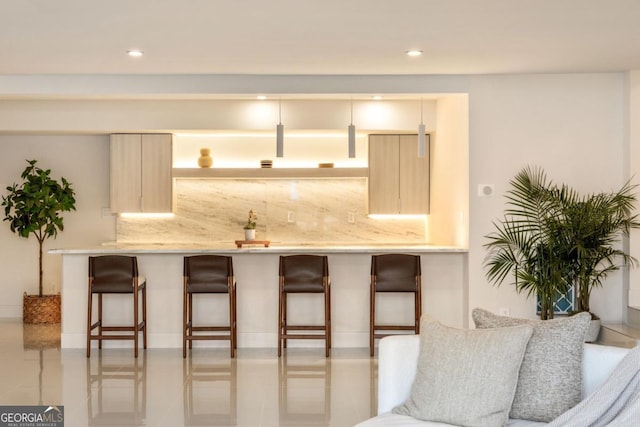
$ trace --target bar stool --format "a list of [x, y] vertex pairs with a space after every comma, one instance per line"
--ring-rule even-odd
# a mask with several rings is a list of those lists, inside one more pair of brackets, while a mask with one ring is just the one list
[[[236, 285], [233, 271], [232, 258], [228, 256], [208, 255], [184, 256], [183, 316], [183, 357], [186, 357], [187, 346], [192, 349], [193, 340], [229, 340], [231, 358], [235, 357], [237, 346], [236, 313]], [[193, 294], [229, 294], [229, 326], [194, 326], [193, 319]], [[229, 332], [226, 334], [194, 334], [194, 332]]]
[[[420, 256], [403, 254], [372, 255], [371, 272], [370, 303], [370, 355], [374, 356], [374, 339], [390, 335], [392, 333], [376, 333], [376, 331], [387, 331], [412, 330], [415, 334], [419, 334], [420, 319], [422, 306], [421, 301], [421, 277]], [[376, 325], [375, 314], [376, 292], [386, 293], [395, 292], [414, 293], [414, 325]]]
[[[147, 349], [146, 300], [146, 279], [138, 274], [137, 260], [136, 256], [106, 255], [107, 256], [89, 257], [88, 300], [87, 335], [87, 347], [86, 354], [89, 359], [91, 350], [91, 340], [98, 340], [98, 349], [102, 349], [102, 340], [134, 340], [134, 355], [138, 358], [138, 350], [139, 332], [143, 333], [143, 348]], [[126, 326], [104, 326], [103, 321], [103, 294], [133, 294], [133, 324]], [[98, 320], [92, 324], [92, 303], [94, 294], [98, 294]], [[142, 321], [139, 323], [139, 292], [142, 297]], [[98, 335], [93, 335], [92, 331], [98, 327]], [[116, 334], [103, 334], [106, 332], [121, 332]]]
[[[328, 270], [328, 256], [306, 255], [292, 255], [290, 256], [280, 256], [279, 267], [279, 314], [278, 337], [278, 357], [282, 356], [282, 347], [286, 348], [288, 339], [325, 339], [325, 357], [329, 356], [331, 345], [331, 331], [330, 282]], [[291, 293], [319, 293], [324, 294], [324, 325], [288, 325], [287, 320], [287, 296]], [[322, 334], [314, 333], [310, 334], [300, 333], [306, 331], [322, 331]], [[293, 334], [289, 332], [298, 332]]]

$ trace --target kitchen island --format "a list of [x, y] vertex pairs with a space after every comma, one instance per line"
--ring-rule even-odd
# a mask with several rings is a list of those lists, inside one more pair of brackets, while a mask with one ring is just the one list
[[[424, 245], [328, 245], [273, 244], [268, 247], [260, 245], [237, 248], [233, 242], [206, 245], [180, 244], [107, 244], [92, 248], [70, 249], [54, 249], [48, 252], [62, 255], [62, 332], [61, 347], [66, 348], [84, 348], [86, 343], [87, 287], [88, 257], [113, 254], [138, 256], [139, 273], [147, 278], [148, 348], [182, 348], [182, 316], [183, 256], [202, 254], [232, 255], [237, 286], [238, 348], [275, 348], [277, 344], [278, 284], [278, 260], [280, 255], [305, 254], [328, 255], [332, 297], [332, 344], [334, 348], [368, 347], [369, 321], [369, 290], [371, 255], [387, 253], [407, 253], [421, 255], [423, 312], [450, 326], [463, 327], [465, 316], [467, 248]], [[388, 294], [377, 298], [377, 316], [381, 323], [402, 321], [412, 324], [412, 295]], [[202, 295], [194, 300], [195, 322], [228, 322], [226, 295]], [[319, 295], [292, 295], [289, 307], [289, 318], [294, 322], [322, 322], [323, 309]], [[104, 323], [132, 323], [131, 295], [105, 295]], [[291, 340], [289, 346], [322, 346], [323, 342]], [[131, 341], [105, 341], [103, 347], [131, 347]], [[224, 341], [193, 342], [194, 347], [229, 345]]]

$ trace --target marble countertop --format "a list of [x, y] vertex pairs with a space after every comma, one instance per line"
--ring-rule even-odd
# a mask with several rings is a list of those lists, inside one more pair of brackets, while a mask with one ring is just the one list
[[391, 244], [359, 243], [355, 244], [343, 243], [317, 243], [311, 244], [272, 242], [268, 248], [261, 245], [246, 245], [241, 248], [237, 248], [234, 242], [188, 243], [123, 243], [109, 242], [95, 247], [75, 248], [57, 248], [49, 250], [48, 253], [55, 254], [114, 254], [121, 253], [144, 254], [182, 254], [197, 253], [240, 254], [252, 253], [261, 254], [285, 254], [312, 253], [316, 254], [363, 253], [397, 253], [402, 252], [425, 253], [464, 253], [469, 252], [467, 248], [451, 246], [404, 244]]

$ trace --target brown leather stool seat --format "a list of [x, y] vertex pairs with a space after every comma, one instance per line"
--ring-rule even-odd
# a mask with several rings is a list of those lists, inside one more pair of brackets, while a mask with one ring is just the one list
[[[370, 355], [374, 356], [374, 340], [393, 333], [376, 333], [376, 331], [389, 331], [410, 330], [419, 335], [419, 330], [421, 311], [421, 277], [420, 256], [404, 254], [385, 254], [372, 256], [371, 271], [370, 308]], [[377, 325], [375, 317], [376, 292], [384, 293], [395, 292], [414, 293], [414, 325]]]
[[[134, 356], [138, 358], [138, 347], [139, 333], [143, 332], [143, 348], [147, 348], [146, 301], [146, 279], [138, 274], [137, 258], [133, 256], [111, 255], [89, 257], [88, 304], [87, 331], [87, 344], [86, 355], [90, 358], [91, 340], [98, 340], [98, 349], [102, 349], [102, 340], [134, 340]], [[121, 326], [104, 326], [103, 321], [103, 294], [133, 294], [133, 325]], [[93, 311], [93, 294], [98, 294], [98, 320], [92, 324]], [[142, 297], [142, 321], [139, 323], [139, 292]], [[99, 329], [97, 335], [91, 333], [95, 328]], [[115, 334], [110, 332], [120, 332]]]
[[[237, 346], [236, 313], [236, 285], [233, 270], [232, 258], [228, 256], [208, 255], [184, 256], [183, 314], [183, 357], [186, 357], [187, 341], [189, 349], [191, 349], [193, 340], [229, 340], [231, 357], [235, 357]], [[193, 294], [229, 294], [229, 326], [194, 326], [193, 319]], [[194, 334], [194, 332], [216, 332], [216, 334]], [[219, 332], [229, 332], [223, 335]]]
[[[290, 256], [280, 256], [279, 267], [279, 313], [278, 336], [278, 356], [281, 356], [282, 348], [286, 348], [288, 339], [325, 339], [325, 356], [329, 356], [331, 345], [331, 333], [330, 282], [328, 270], [328, 256], [308, 255], [292, 255]], [[287, 320], [287, 296], [291, 293], [324, 293], [324, 325], [288, 325]], [[301, 333], [307, 331], [319, 331], [324, 333]]]

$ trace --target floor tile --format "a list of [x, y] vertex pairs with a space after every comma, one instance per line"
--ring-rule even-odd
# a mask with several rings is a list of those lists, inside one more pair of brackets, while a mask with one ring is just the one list
[[288, 349], [281, 359], [277, 357], [275, 349], [239, 349], [237, 359], [231, 359], [226, 349], [195, 348], [185, 360], [180, 349], [152, 349], [141, 352], [136, 360], [131, 349], [92, 350], [92, 358], [87, 359], [84, 350], [60, 348], [60, 325], [23, 325], [20, 319], [0, 319], [0, 405], [64, 405], [66, 426], [220, 426], [265, 427], [289, 426], [350, 427], [376, 413], [375, 391], [376, 360], [368, 356], [368, 349], [333, 349], [331, 358], [325, 358], [323, 349]]

